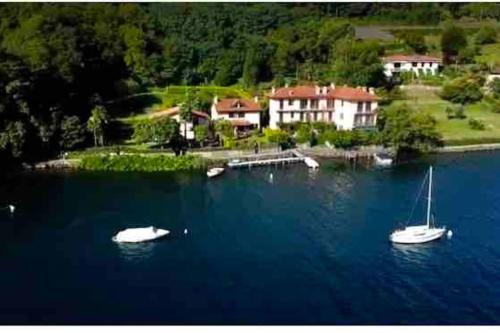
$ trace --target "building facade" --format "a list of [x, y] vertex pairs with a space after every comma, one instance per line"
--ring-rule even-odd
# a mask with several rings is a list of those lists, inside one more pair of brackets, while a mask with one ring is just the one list
[[384, 73], [387, 77], [391, 77], [397, 75], [402, 72], [413, 72], [417, 78], [420, 75], [434, 75], [438, 74], [442, 61], [440, 58], [427, 56], [423, 55], [393, 55], [382, 58], [384, 65]]
[[165, 117], [169, 117], [177, 121], [180, 125], [179, 133], [183, 136], [190, 141], [195, 139], [194, 131], [194, 127], [198, 125], [204, 125], [209, 124], [209, 117], [206, 113], [199, 111], [192, 111], [193, 120], [189, 122], [185, 122], [181, 120], [180, 115], [180, 110], [179, 105], [162, 111], [155, 112], [151, 114], [151, 118]]
[[230, 121], [238, 132], [245, 132], [254, 129], [260, 129], [261, 125], [261, 115], [262, 109], [258, 101], [257, 97], [253, 99], [232, 98], [220, 99], [216, 96], [214, 99], [211, 109], [211, 118], [215, 121], [221, 119], [225, 119]]
[[279, 128], [280, 124], [298, 122], [313, 122], [320, 121], [334, 123], [339, 130], [351, 130], [355, 128], [367, 128], [376, 126], [377, 116], [378, 98], [375, 94], [373, 88], [336, 87], [332, 84], [328, 86], [321, 87], [317, 86], [308, 86], [286, 87], [277, 89], [273, 88], [269, 100], [269, 113], [270, 119], [269, 126], [274, 129]]

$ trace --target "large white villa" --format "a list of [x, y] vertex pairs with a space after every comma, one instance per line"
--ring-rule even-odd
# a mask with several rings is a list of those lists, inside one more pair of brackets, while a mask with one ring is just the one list
[[393, 55], [382, 58], [384, 65], [384, 72], [387, 77], [391, 77], [398, 74], [402, 72], [413, 72], [417, 76], [425, 74], [430, 74], [434, 75], [438, 73], [440, 65], [442, 64], [442, 60], [440, 58], [423, 55]]
[[360, 87], [354, 88], [345, 86], [337, 87], [333, 84], [329, 86], [307, 86], [285, 87], [277, 89], [273, 88], [269, 98], [269, 113], [270, 117], [269, 126], [274, 129], [279, 128], [279, 125], [283, 123], [324, 121], [336, 124], [337, 128], [341, 130], [351, 130], [355, 128], [372, 127], [376, 125], [377, 116], [378, 98], [375, 94], [373, 88]]
[[211, 116], [212, 120], [224, 119], [229, 120], [238, 132], [244, 132], [255, 128], [259, 129], [261, 125], [261, 115], [262, 109], [256, 96], [254, 99], [233, 98], [219, 99], [215, 95], [211, 110]]

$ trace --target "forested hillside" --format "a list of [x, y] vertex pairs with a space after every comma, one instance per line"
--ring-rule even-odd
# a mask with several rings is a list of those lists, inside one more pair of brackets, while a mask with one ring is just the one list
[[224, 86], [236, 84], [249, 88], [263, 82], [282, 84], [289, 78], [317, 81], [334, 81], [355, 85], [380, 85], [383, 78], [379, 56], [385, 52], [375, 41], [356, 41], [353, 24], [376, 23], [436, 25], [446, 20], [465, 18], [477, 21], [500, 18], [500, 9], [498, 4], [391, 4], [383, 3], [299, 4], [220, 4], [185, 3], [155, 4], [53, 4], [20, 3], [0, 5], [0, 160], [3, 166], [12, 161], [33, 160], [57, 154], [63, 149], [79, 147], [89, 143], [88, 128], [92, 129], [92, 122], [88, 122], [92, 110], [102, 110], [107, 101], [141, 91], [150, 86], [214, 84]]

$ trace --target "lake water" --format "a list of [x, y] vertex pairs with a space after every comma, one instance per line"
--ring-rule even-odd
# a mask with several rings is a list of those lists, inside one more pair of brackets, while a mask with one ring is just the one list
[[[17, 210], [12, 217], [7, 210], [0, 211], [0, 324], [380, 324], [500, 324], [500, 153], [472, 153], [465, 155], [434, 156], [390, 169], [379, 170], [322, 161], [319, 172], [310, 172], [304, 165], [258, 168], [250, 170], [230, 170], [220, 178], [208, 180], [203, 173], [177, 174], [31, 173], [1, 178], [0, 203], [16, 202]], [[435, 166], [435, 207], [437, 222], [452, 228], [453, 238], [418, 246], [393, 246], [387, 240], [397, 221], [406, 221], [430, 162]], [[117, 245], [110, 238], [120, 229], [150, 225], [171, 230], [171, 235], [162, 241], [137, 245]], [[424, 208], [421, 204], [416, 211], [417, 220], [424, 217]]]

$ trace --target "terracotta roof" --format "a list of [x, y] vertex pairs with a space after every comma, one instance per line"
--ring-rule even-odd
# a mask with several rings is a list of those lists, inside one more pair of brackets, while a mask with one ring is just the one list
[[378, 97], [361, 88], [343, 87], [336, 87], [334, 88], [330, 86], [324, 87], [319, 87], [321, 89], [321, 93], [316, 93], [318, 87], [313, 86], [298, 86], [296, 87], [290, 87], [280, 88], [275, 91], [275, 93], [270, 95], [270, 99], [291, 99], [295, 98], [300, 99], [338, 99], [358, 101], [373, 101], [378, 100]]
[[375, 101], [379, 99], [376, 95], [370, 93], [365, 90], [357, 88], [347, 87], [338, 87], [332, 91], [330, 95], [334, 98], [337, 99], [357, 101]]
[[249, 120], [241, 119], [230, 119], [229, 121], [231, 122], [233, 126], [238, 127], [249, 126], [253, 124], [248, 121]]
[[392, 55], [385, 57], [381, 58], [386, 62], [437, 62], [441, 64], [442, 60], [441, 58], [424, 55], [407, 55], [395, 54], [397, 55]]
[[[176, 106], [171, 108], [155, 112], [150, 115], [151, 119], [152, 118], [167, 116], [171, 117], [177, 115], [180, 111], [180, 106]], [[209, 117], [206, 113], [199, 111], [192, 111], [193, 115], [197, 116], [201, 118], [209, 119]]]
[[219, 100], [215, 106], [218, 113], [239, 112], [260, 112], [263, 110], [258, 103], [250, 99], [231, 98], [227, 99], [223, 99]]

